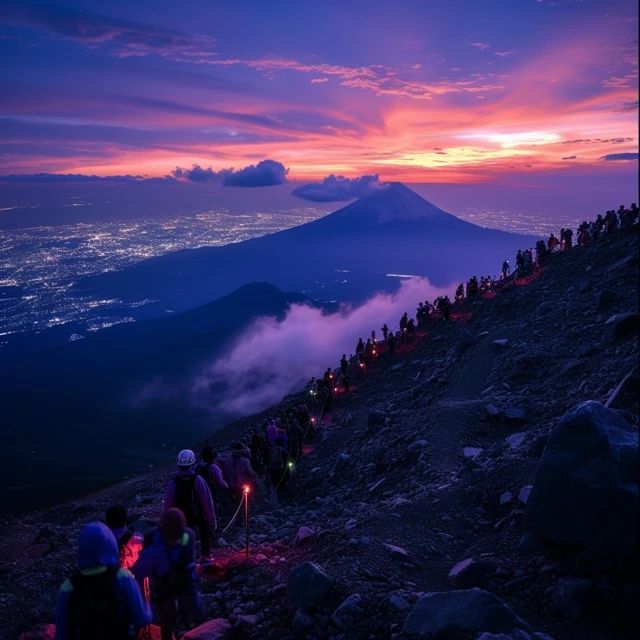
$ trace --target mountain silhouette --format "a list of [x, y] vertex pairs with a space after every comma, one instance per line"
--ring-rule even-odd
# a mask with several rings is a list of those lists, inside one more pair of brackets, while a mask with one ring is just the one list
[[405, 274], [426, 277], [437, 286], [453, 285], [468, 278], [470, 274], [495, 274], [504, 259], [512, 257], [518, 249], [533, 246], [535, 238], [484, 228], [464, 221], [440, 209], [400, 183], [389, 183], [374, 192], [321, 219], [287, 230], [235, 244], [179, 251], [143, 261], [124, 270], [86, 278], [77, 283], [79, 292], [119, 298], [126, 301], [153, 299], [155, 303], [132, 310], [132, 316], [160, 315], [167, 309], [183, 311], [224, 295], [247, 282], [265, 279], [284, 290], [296, 290], [318, 299], [361, 302], [377, 291], [396, 289], [398, 280], [388, 274]]

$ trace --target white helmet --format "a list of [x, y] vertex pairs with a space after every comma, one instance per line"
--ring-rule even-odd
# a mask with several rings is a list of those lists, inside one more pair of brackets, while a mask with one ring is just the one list
[[195, 456], [193, 450], [186, 449], [179, 452], [177, 459], [177, 466], [182, 467], [190, 467], [195, 464]]

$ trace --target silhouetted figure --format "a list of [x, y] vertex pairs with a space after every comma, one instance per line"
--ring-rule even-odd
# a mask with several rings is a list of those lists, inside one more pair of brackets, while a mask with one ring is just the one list
[[365, 346], [362, 338], [359, 338], [358, 342], [356, 346], [355, 351], [356, 355], [360, 356], [364, 351]]
[[383, 338], [386, 342], [389, 333], [389, 329], [386, 323], [382, 326], [381, 330], [383, 335]]
[[396, 344], [396, 338], [393, 332], [391, 333], [390, 333], [387, 340], [387, 344], [389, 351], [391, 355], [395, 354]]
[[505, 281], [510, 273], [510, 266], [508, 261], [504, 259], [502, 266], [502, 279]]
[[556, 236], [552, 233], [551, 234], [548, 240], [547, 245], [549, 252], [553, 252], [557, 249], [560, 242]]
[[459, 284], [459, 285], [456, 290], [455, 297], [455, 302], [458, 303], [462, 303], [464, 299], [464, 285], [463, 283]]
[[345, 354], [343, 354], [341, 359], [340, 362], [341, 375], [344, 376], [348, 373], [348, 370], [349, 364]]

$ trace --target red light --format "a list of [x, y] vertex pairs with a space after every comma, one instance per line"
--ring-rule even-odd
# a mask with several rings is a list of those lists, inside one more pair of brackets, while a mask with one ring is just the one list
[[243, 488], [243, 492], [246, 494], [248, 494], [250, 490], [250, 487], [248, 485], [244, 485]]

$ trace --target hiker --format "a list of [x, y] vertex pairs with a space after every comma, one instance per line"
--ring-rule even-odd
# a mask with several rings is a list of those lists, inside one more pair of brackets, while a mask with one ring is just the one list
[[222, 471], [218, 464], [216, 463], [217, 453], [211, 446], [207, 445], [201, 450], [201, 461], [195, 468], [195, 472], [205, 480], [210, 491], [214, 506], [214, 513], [217, 512], [220, 499], [220, 491], [230, 489], [223, 476]]
[[416, 328], [415, 323], [413, 318], [410, 318], [407, 325], [407, 334], [409, 338], [414, 339], [416, 335]]
[[[243, 451], [242, 445], [238, 442], [234, 442], [232, 446], [231, 457], [225, 459], [222, 464], [223, 473], [232, 493], [238, 498], [242, 497], [244, 485], [256, 486], [257, 478], [256, 474], [249, 460], [242, 455]], [[278, 431], [277, 439], [285, 438], [284, 432], [276, 427]]]
[[503, 261], [502, 268], [502, 279], [505, 281], [510, 273], [510, 267], [509, 263], [506, 259]]
[[105, 515], [105, 521], [107, 526], [111, 531], [116, 539], [118, 547], [120, 562], [119, 567], [126, 569], [131, 569], [138, 557], [143, 545], [143, 536], [130, 530], [127, 526], [127, 509], [122, 505], [118, 504], [108, 508]]
[[272, 490], [272, 498], [281, 497], [284, 491], [287, 480], [287, 469], [288, 455], [282, 439], [278, 438], [269, 450], [269, 467], [270, 479]]
[[554, 252], [557, 248], [559, 244], [559, 241], [557, 237], [552, 233], [551, 234], [548, 240], [547, 245], [549, 252]]
[[348, 361], [346, 357], [346, 354], [343, 354], [341, 359], [340, 361], [340, 365], [341, 375], [344, 377], [348, 372], [348, 368], [349, 366]]
[[450, 319], [450, 301], [447, 295], [439, 298], [437, 307], [438, 311], [442, 314], [444, 320], [447, 321]]
[[341, 376], [341, 383], [344, 393], [346, 394], [350, 393], [350, 379], [348, 375], [349, 374], [345, 374]]
[[385, 322], [382, 327], [381, 329], [383, 336], [384, 341], [386, 341], [389, 333], [389, 328]]
[[464, 300], [464, 284], [460, 283], [457, 288], [456, 290], [455, 297], [455, 302], [459, 304], [463, 302]]
[[180, 509], [172, 508], [163, 513], [159, 527], [148, 536], [146, 545], [133, 569], [134, 575], [140, 584], [145, 578], [149, 578], [152, 603], [160, 624], [162, 640], [173, 640], [179, 614], [191, 624], [199, 624], [203, 618], [195, 577], [195, 538], [193, 530], [187, 527], [187, 522], [184, 514]]
[[355, 353], [359, 356], [363, 354], [365, 346], [362, 338], [359, 338], [355, 349]]
[[253, 468], [258, 475], [262, 475], [264, 470], [265, 456], [265, 451], [266, 447], [265, 443], [264, 436], [253, 429], [250, 440], [250, 446], [251, 456], [250, 461]]
[[407, 327], [408, 321], [408, 314], [406, 311], [401, 318], [399, 322], [399, 325], [402, 332], [405, 332]]
[[183, 512], [188, 526], [200, 533], [201, 553], [205, 562], [211, 561], [211, 540], [216, 528], [216, 519], [212, 496], [206, 481], [194, 471], [195, 457], [193, 451], [187, 449], [180, 452], [177, 458], [177, 464], [178, 470], [168, 484], [164, 502], [164, 512], [177, 507]]
[[388, 350], [391, 355], [395, 354], [396, 343], [396, 339], [395, 335], [392, 331], [388, 337], [387, 342]]
[[365, 346], [365, 352], [364, 350], [365, 360], [367, 366], [372, 366], [373, 362], [373, 358], [374, 348], [373, 344], [370, 339], [368, 339]]
[[151, 622], [151, 613], [145, 603], [139, 587], [131, 573], [127, 570], [119, 567], [120, 560], [116, 538], [105, 524], [95, 522], [87, 525], [81, 530], [78, 540], [77, 572], [63, 583], [58, 594], [56, 606], [56, 640], [128, 640], [136, 637], [139, 631]]

